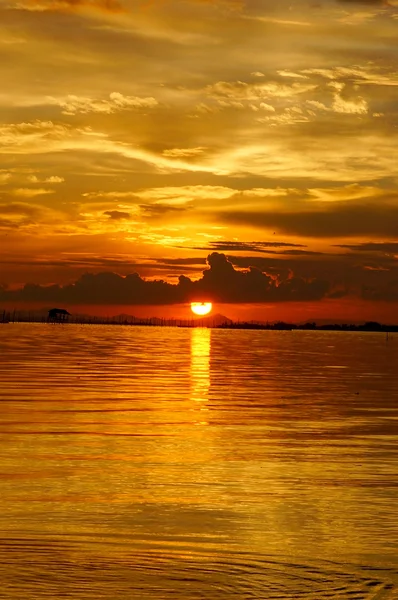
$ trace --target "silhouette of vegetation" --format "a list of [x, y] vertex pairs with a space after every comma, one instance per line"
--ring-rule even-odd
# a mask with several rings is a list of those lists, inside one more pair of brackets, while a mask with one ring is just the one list
[[371, 321], [363, 324], [326, 324], [318, 325], [314, 322], [310, 322], [303, 324], [297, 324], [281, 322], [271, 323], [241, 322], [233, 322], [219, 325], [219, 328], [228, 329], [248, 329], [271, 330], [301, 330], [334, 331], [357, 331], [380, 332], [398, 332], [398, 325], [387, 325]]
[[138, 318], [131, 315], [122, 314], [112, 317], [106, 317], [76, 314], [72, 316], [67, 310], [55, 308], [48, 311], [9, 311], [3, 310], [0, 323], [27, 322], [56, 323], [108, 325], [167, 327], [204, 327], [226, 329], [280, 330], [285, 331], [301, 330], [306, 331], [352, 331], [375, 332], [398, 332], [398, 324], [384, 324], [374, 321], [368, 321], [362, 324], [344, 323], [327, 323], [318, 324], [314, 321], [298, 324], [281, 321], [274, 322], [246, 321], [234, 321], [220, 314], [210, 315], [200, 318], [183, 319], [154, 317], [148, 318]]

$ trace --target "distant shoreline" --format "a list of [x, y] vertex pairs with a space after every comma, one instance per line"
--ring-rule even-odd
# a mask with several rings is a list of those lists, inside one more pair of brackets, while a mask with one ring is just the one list
[[280, 321], [271, 323], [235, 321], [225, 318], [224, 322], [219, 314], [216, 318], [208, 317], [200, 319], [164, 319], [155, 317], [143, 319], [134, 318], [128, 319], [122, 319], [118, 317], [73, 317], [61, 322], [49, 322], [45, 316], [37, 317], [21, 316], [17, 314], [7, 313], [0, 320], [0, 324], [27, 323], [33, 323], [51, 325], [66, 325], [70, 324], [89, 325], [110, 325], [148, 327], [164, 327], [193, 328], [204, 327], [213, 329], [287, 331], [335, 331], [380, 332], [389, 333], [398, 332], [398, 325], [392, 324], [384, 324], [374, 321], [369, 321], [362, 324], [344, 323], [333, 323], [319, 324], [312, 322], [297, 324]]

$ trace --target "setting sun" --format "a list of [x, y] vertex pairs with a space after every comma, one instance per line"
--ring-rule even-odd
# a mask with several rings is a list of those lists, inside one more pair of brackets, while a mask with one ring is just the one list
[[202, 302], [192, 302], [191, 305], [191, 309], [194, 314], [202, 316], [210, 313], [212, 309], [212, 303], [208, 302], [204, 303]]

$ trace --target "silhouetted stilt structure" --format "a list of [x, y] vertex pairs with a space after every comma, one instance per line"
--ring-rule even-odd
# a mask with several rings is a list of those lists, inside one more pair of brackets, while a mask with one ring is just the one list
[[63, 309], [54, 308], [49, 310], [48, 314], [47, 321], [53, 323], [63, 323], [67, 321], [70, 314], [67, 310]]

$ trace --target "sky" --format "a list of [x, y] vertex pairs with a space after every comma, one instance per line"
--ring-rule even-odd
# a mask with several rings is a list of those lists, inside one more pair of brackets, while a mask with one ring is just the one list
[[0, 0], [0, 307], [64, 306], [73, 311], [88, 306], [99, 314], [116, 314], [121, 311], [175, 314], [190, 301], [210, 301], [231, 318], [296, 320], [321, 317], [398, 321], [398, 138], [398, 0], [321, 0], [315, 1], [251, 0]]

